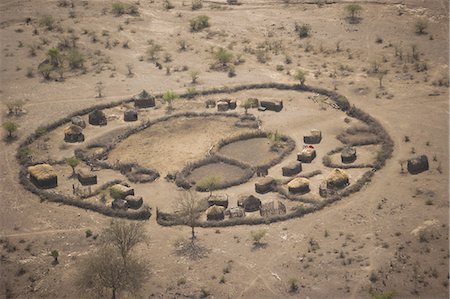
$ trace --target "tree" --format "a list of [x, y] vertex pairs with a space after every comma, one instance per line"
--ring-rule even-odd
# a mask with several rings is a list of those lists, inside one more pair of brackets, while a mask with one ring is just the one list
[[76, 49], [71, 49], [69, 53], [67, 58], [70, 69], [74, 70], [75, 69], [79, 69], [83, 68], [84, 61], [84, 56]]
[[70, 157], [72, 158], [67, 158], [66, 161], [67, 165], [69, 165], [72, 169], [72, 176], [76, 175], [75, 174], [75, 168], [79, 165], [80, 161], [75, 157]]
[[96, 83], [96, 87], [95, 87], [97, 94], [97, 98], [101, 98], [103, 97], [102, 92], [104, 88], [103, 83], [104, 82], [100, 81]]
[[297, 24], [296, 22], [295, 26], [295, 30], [299, 35], [300, 38], [305, 38], [309, 36], [310, 35], [311, 27], [309, 24]]
[[109, 227], [103, 230], [102, 237], [103, 242], [112, 246], [117, 249], [124, 262], [126, 263], [132, 249], [138, 244], [143, 242], [147, 239], [144, 228], [142, 223], [138, 222], [134, 222], [121, 220], [112, 220]]
[[200, 72], [196, 70], [192, 70], [190, 73], [191, 81], [192, 84], [196, 84], [199, 77]]
[[78, 271], [77, 284], [81, 292], [88, 292], [98, 298], [103, 298], [110, 294], [111, 298], [115, 299], [118, 294], [123, 291], [128, 291], [135, 294], [142, 286], [148, 276], [148, 269], [144, 263], [133, 256], [127, 257], [127, 265], [124, 264], [121, 255], [111, 246], [105, 246], [90, 255], [82, 262]]
[[209, 197], [213, 196], [212, 195], [212, 191], [218, 188], [221, 181], [221, 178], [218, 176], [207, 176], [203, 178], [196, 183], [197, 189], [201, 189], [209, 191], [210, 193]]
[[10, 121], [6, 121], [8, 122], [3, 123], [3, 127], [8, 133], [8, 138], [12, 138], [14, 133], [18, 130], [18, 125], [14, 122]]
[[349, 15], [350, 20], [352, 23], [356, 23], [358, 19], [357, 20], [357, 16], [362, 9], [362, 8], [360, 5], [356, 4], [350, 4], [346, 6], [345, 9]]
[[172, 102], [176, 99], [178, 98], [178, 94], [171, 90], [167, 90], [164, 94], [163, 96], [163, 100], [167, 103], [169, 111], [170, 110], [172, 110]]
[[133, 75], [133, 65], [129, 63], [127, 63], [126, 66], [128, 72], [127, 76], [130, 77], [134, 76]]
[[417, 34], [423, 34], [427, 33], [424, 31], [427, 29], [428, 25], [428, 21], [425, 19], [420, 19], [415, 22], [415, 29]]
[[158, 58], [158, 53], [162, 51], [162, 47], [160, 45], [156, 44], [152, 44], [148, 49], [147, 51], [148, 59], [151, 61], [156, 61]]
[[53, 70], [53, 66], [49, 63], [43, 63], [38, 66], [38, 70], [45, 80], [49, 80], [50, 79], [50, 75]]
[[267, 231], [263, 229], [261, 230], [255, 231], [251, 231], [250, 233], [253, 241], [253, 245], [256, 247], [260, 247], [264, 244], [261, 241], [264, 236], [266, 235]]
[[203, 205], [201, 201], [196, 198], [195, 194], [191, 191], [185, 191], [181, 197], [178, 203], [179, 214], [184, 224], [191, 227], [191, 241], [194, 242], [195, 238], [195, 228], [196, 222], [203, 208]]
[[217, 63], [221, 64], [223, 66], [227, 66], [227, 64], [231, 62], [233, 58], [233, 54], [221, 47], [215, 52], [214, 57]]
[[299, 81], [300, 81], [300, 85], [302, 85], [303, 86], [306, 80], [306, 75], [307, 77], [308, 72], [303, 70], [297, 70], [296, 74], [294, 76], [295, 79]]
[[58, 258], [59, 256], [59, 252], [57, 250], [53, 250], [50, 252], [50, 256], [52, 256], [54, 260], [53, 259], [53, 264], [55, 265], [59, 263]]
[[248, 112], [248, 108], [249, 110], [252, 106], [252, 102], [248, 99], [247, 100], [243, 102], [241, 106], [245, 109], [245, 113], [247, 116]]
[[379, 87], [382, 88], [383, 88], [382, 81], [384, 77], [387, 73], [387, 71], [381, 71], [377, 74], [379, 81]]
[[49, 60], [50, 64], [55, 68], [59, 67], [60, 66], [62, 57], [58, 49], [56, 48], [50, 48], [47, 53]]

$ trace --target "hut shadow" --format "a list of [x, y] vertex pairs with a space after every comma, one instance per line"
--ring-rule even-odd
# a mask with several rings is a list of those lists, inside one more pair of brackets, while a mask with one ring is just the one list
[[175, 242], [174, 247], [175, 245], [175, 253], [176, 255], [188, 258], [192, 260], [199, 260], [203, 258], [207, 258], [210, 251], [211, 250], [207, 248], [196, 241], [192, 241], [191, 239], [180, 239]]
[[267, 248], [268, 244], [266, 243], [260, 242], [258, 243], [254, 243], [252, 248], [251, 249], [252, 252], [263, 249]]

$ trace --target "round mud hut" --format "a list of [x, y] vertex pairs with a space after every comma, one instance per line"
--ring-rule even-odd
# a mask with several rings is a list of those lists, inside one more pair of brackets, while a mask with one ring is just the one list
[[255, 183], [255, 191], [260, 194], [263, 194], [272, 191], [272, 188], [275, 183], [275, 179], [269, 176], [267, 176], [262, 178]]
[[155, 107], [155, 97], [151, 95], [145, 90], [143, 90], [143, 91], [134, 97], [134, 104], [136, 108], [146, 108]]
[[129, 109], [124, 112], [124, 121], [126, 122], [130, 122], [137, 121], [138, 119], [138, 114], [136, 110], [134, 109]]
[[302, 163], [298, 161], [297, 161], [290, 163], [282, 168], [282, 175], [285, 176], [293, 176], [301, 172], [302, 170]]
[[304, 163], [310, 163], [314, 160], [316, 156], [316, 152], [314, 148], [309, 146], [307, 147], [305, 147], [297, 156], [297, 160]]
[[223, 112], [228, 110], [229, 108], [229, 103], [225, 101], [221, 100], [222, 101], [217, 102], [217, 109], [218, 111], [222, 111]]
[[231, 208], [230, 208], [225, 211], [225, 215], [227, 215], [231, 218], [241, 218], [245, 217], [245, 212], [243, 208], [241, 207], [233, 207]]
[[72, 124], [69, 124], [64, 130], [64, 141], [70, 143], [72, 143], [83, 142], [85, 139], [83, 132], [83, 130], [80, 126]]
[[425, 171], [429, 169], [429, 164], [428, 159], [426, 155], [422, 155], [408, 160], [407, 165], [408, 172], [412, 174], [417, 174]]
[[327, 188], [335, 189], [339, 189], [344, 187], [348, 185], [349, 183], [349, 178], [348, 174], [344, 171], [336, 168], [332, 170], [330, 174], [326, 177]]
[[57, 177], [56, 173], [54, 169], [51, 165], [47, 164], [37, 164], [39, 165], [29, 166], [27, 170], [30, 176], [30, 181], [37, 187], [42, 189], [46, 189], [53, 188], [57, 186]]
[[75, 116], [71, 118], [71, 123], [74, 125], [76, 125], [84, 129], [86, 126], [86, 124], [84, 120], [81, 116]]
[[321, 142], [322, 136], [321, 130], [313, 129], [310, 131], [310, 135], [308, 135], [304, 136], [304, 143], [307, 144], [317, 144]]
[[352, 163], [355, 161], [357, 157], [356, 150], [354, 147], [345, 147], [341, 152], [341, 159], [342, 163]]
[[243, 208], [245, 212], [254, 212], [259, 210], [261, 206], [261, 200], [253, 195], [242, 195], [238, 200], [238, 206]]
[[80, 168], [77, 172], [77, 177], [81, 185], [85, 186], [89, 185], [93, 185], [97, 184], [97, 175], [93, 174], [89, 169], [84, 168]]
[[301, 194], [308, 193], [310, 190], [310, 183], [308, 179], [304, 178], [295, 178], [292, 180], [287, 184], [289, 192], [295, 194]]
[[218, 206], [214, 205], [210, 207], [206, 210], [207, 221], [208, 220], [209, 221], [213, 220], [214, 221], [219, 221], [224, 219], [224, 214], [225, 208], [221, 206]]
[[229, 201], [227, 195], [213, 195], [209, 197], [208, 197], [207, 201], [209, 206], [215, 206], [213, 205], [225, 207], [223, 208], [228, 208]]
[[90, 113], [89, 112], [88, 120], [89, 124], [97, 126], [103, 126], [107, 125], [107, 120], [106, 116], [104, 112], [100, 110], [95, 110]]
[[134, 195], [134, 189], [131, 188], [123, 185], [121, 184], [117, 184], [110, 187], [110, 196], [115, 199], [124, 199], [129, 195]]
[[127, 203], [129, 208], [132, 209], [139, 209], [143, 204], [143, 198], [140, 196], [129, 195], [125, 197], [125, 199]]
[[205, 101], [205, 107], [208, 108], [215, 108], [216, 106], [216, 101], [212, 99], [209, 99]]

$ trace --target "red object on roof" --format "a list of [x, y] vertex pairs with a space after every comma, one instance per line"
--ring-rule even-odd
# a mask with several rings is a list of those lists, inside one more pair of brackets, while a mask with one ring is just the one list
[[308, 148], [314, 149], [314, 146], [310, 145], [308, 145]]

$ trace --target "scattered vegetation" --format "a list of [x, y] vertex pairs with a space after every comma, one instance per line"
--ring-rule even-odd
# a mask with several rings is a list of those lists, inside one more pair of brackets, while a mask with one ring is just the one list
[[192, 32], [198, 32], [203, 30], [204, 29], [209, 27], [210, 26], [209, 21], [209, 17], [205, 15], [200, 15], [190, 20], [190, 27]]

